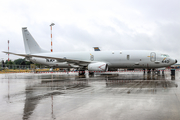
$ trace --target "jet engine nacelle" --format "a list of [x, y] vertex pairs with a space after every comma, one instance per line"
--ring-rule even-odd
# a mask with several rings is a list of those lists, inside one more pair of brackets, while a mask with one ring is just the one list
[[103, 62], [98, 62], [96, 63], [92, 63], [88, 65], [88, 70], [91, 71], [104, 71], [102, 72], [108, 71], [108, 64], [107, 64]]

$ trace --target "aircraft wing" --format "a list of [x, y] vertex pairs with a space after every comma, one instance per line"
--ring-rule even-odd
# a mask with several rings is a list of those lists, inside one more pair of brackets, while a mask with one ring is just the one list
[[25, 54], [18, 54], [10, 52], [2, 51], [3, 53], [16, 55], [18, 56], [27, 57], [29, 55]]
[[34, 57], [43, 58], [52, 59], [56, 59], [58, 61], [70, 63], [77, 65], [82, 65], [83, 64], [88, 65], [89, 63], [96, 62], [94, 61], [90, 61], [76, 60], [72, 59], [62, 58], [50, 56], [39, 55], [25, 54], [19, 54], [10, 52], [2, 51], [3, 52], [7, 54], [11, 54], [24, 57]]

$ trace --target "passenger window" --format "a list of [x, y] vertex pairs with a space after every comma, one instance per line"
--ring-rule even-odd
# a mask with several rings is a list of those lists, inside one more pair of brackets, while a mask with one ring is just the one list
[[127, 55], [127, 60], [131, 59], [130, 58], [130, 55]]

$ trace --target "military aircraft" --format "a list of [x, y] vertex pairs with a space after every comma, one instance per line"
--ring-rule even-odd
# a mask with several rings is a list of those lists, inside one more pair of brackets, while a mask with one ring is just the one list
[[177, 63], [177, 60], [172, 58], [168, 55], [163, 53], [159, 53], [154, 51], [142, 50], [126, 50], [106, 51], [102, 51], [98, 50], [98, 52], [96, 51], [90, 51], [68, 52], [52, 52], [42, 49], [35, 40], [30, 33], [27, 28], [28, 27], [23, 27], [22, 30], [23, 37], [25, 49], [26, 54], [23, 54], [8, 52], [3, 51], [4, 53], [16, 55], [25, 57], [29, 60], [35, 63], [46, 65], [51, 67], [68, 68], [76, 68], [82, 71], [88, 70], [89, 71], [101, 71], [105, 72], [109, 70], [116, 70], [119, 68], [132, 69], [136, 68], [149, 69], [153, 69], [158, 68], [167, 67], [176, 63]]

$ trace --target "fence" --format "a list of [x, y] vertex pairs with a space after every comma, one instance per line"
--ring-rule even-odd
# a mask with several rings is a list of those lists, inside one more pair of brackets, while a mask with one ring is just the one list
[[30, 65], [5, 65], [7, 64], [3, 65], [3, 68], [6, 69], [15, 69], [13, 70], [18, 69], [22, 69], [23, 70], [30, 69]]

